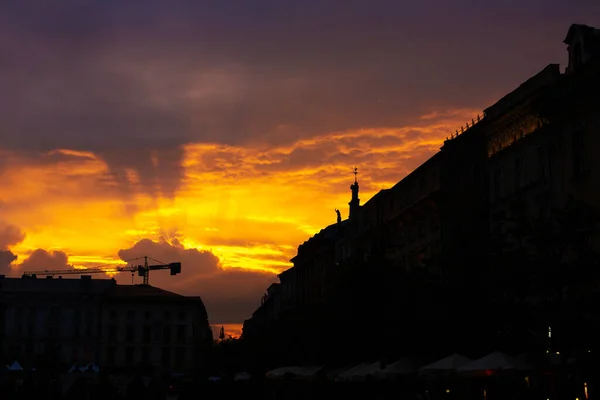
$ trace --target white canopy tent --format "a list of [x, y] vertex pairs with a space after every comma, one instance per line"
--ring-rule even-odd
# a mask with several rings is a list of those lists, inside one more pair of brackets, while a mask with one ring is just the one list
[[350, 367], [344, 367], [336, 371], [332, 376], [336, 381], [339, 380], [341, 381], [348, 380], [347, 377], [351, 376], [355, 371], [358, 371], [366, 366], [370, 365], [366, 363], [361, 363]]
[[287, 366], [285, 367], [280, 367], [267, 372], [266, 375], [267, 378], [282, 378], [286, 376], [288, 374], [297, 375], [300, 371], [301, 373], [301, 367], [297, 366]]
[[445, 372], [458, 371], [462, 367], [474, 361], [471, 359], [456, 353], [452, 355], [420, 368], [419, 372], [423, 373], [438, 372]]
[[237, 382], [243, 381], [247, 381], [251, 380], [252, 377], [251, 374], [250, 374], [246, 372], [240, 372], [242, 373], [237, 373], [234, 378], [234, 381]]
[[399, 376], [409, 374], [416, 371], [411, 360], [404, 358], [406, 359], [401, 359], [393, 363], [388, 365], [384, 368], [377, 372], [376, 371], [376, 376], [380, 379], [392, 379]]
[[357, 366], [338, 375], [336, 379], [338, 381], [362, 381], [366, 379], [370, 376], [375, 377], [382, 370], [380, 361], [375, 363], [369, 364], [364, 363]]
[[525, 363], [502, 352], [494, 352], [484, 357], [471, 362], [463, 366], [458, 369], [459, 372], [471, 372], [494, 371], [521, 370], [527, 370], [531, 367]]
[[315, 375], [324, 368], [321, 366], [308, 366], [304, 367], [294, 366], [289, 366], [287, 367], [281, 367], [270, 371], [266, 373], [267, 378], [282, 378], [289, 374], [300, 378], [309, 378]]
[[301, 367], [296, 375], [301, 378], [309, 378], [313, 377], [318, 373], [325, 367], [323, 366], [307, 366], [305, 367]]
[[12, 364], [8, 365], [7, 364], [7, 369], [11, 371], [23, 371], [23, 368], [19, 362], [15, 360]]

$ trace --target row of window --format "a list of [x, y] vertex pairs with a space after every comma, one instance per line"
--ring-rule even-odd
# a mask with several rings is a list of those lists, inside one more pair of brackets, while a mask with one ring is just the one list
[[[127, 321], [133, 321], [142, 316], [142, 311], [136, 310], [127, 310], [124, 314], [115, 310], [110, 310], [110, 320], [118, 320], [120, 315], [124, 315]], [[169, 320], [175, 318], [175, 313], [171, 311], [167, 310], [162, 311], [162, 314], [160, 311], [156, 311], [145, 310], [143, 313], [143, 319], [148, 320], [158, 317], [162, 315], [162, 319]], [[180, 321], [186, 320], [187, 316], [185, 311], [178, 311], [176, 314], [176, 318]]]
[[[515, 159], [511, 168], [513, 174], [512, 187], [506, 187], [507, 177], [502, 168], [495, 169], [492, 174], [491, 191], [491, 196], [492, 200], [502, 199], [507, 193], [511, 188], [515, 193], [522, 189], [530, 183], [530, 178], [527, 173], [533, 169], [532, 161], [522, 154]], [[573, 177], [578, 177], [588, 172], [590, 167], [589, 162], [588, 143], [587, 134], [585, 129], [578, 129], [571, 133], [570, 148], [570, 160]], [[539, 146], [536, 153], [537, 173], [536, 182], [543, 182], [547, 181], [549, 177], [549, 158], [547, 146]]]
[[[511, 187], [507, 187], [506, 171], [500, 168], [493, 170], [492, 174], [491, 191], [491, 197], [492, 201], [500, 199], [507, 195], [509, 190], [516, 192], [524, 188], [532, 182], [528, 173], [531, 169], [531, 160], [527, 159], [523, 154], [514, 159], [512, 167], [513, 178]], [[549, 164], [547, 148], [544, 146], [538, 146], [536, 155], [537, 159], [536, 173], [535, 182], [547, 182], [549, 175]]]
[[121, 363], [117, 356], [117, 347], [106, 347], [105, 358], [105, 365], [114, 365], [121, 364], [134, 366], [135, 365], [145, 365], [158, 363], [163, 366], [168, 366], [183, 367], [186, 360], [186, 349], [183, 347], [178, 347], [174, 348], [170, 347], [165, 347], [158, 349], [160, 353], [159, 357], [153, 357], [155, 348], [145, 347], [136, 347], [132, 346], [126, 347], [123, 355], [124, 359]]
[[148, 325], [140, 326], [130, 325], [125, 328], [124, 335], [119, 335], [118, 325], [114, 324], [108, 325], [106, 340], [115, 342], [123, 338], [127, 342], [136, 342], [139, 340], [143, 343], [159, 342], [168, 343], [172, 341], [183, 342], [187, 340], [187, 325], [179, 325], [175, 327], [170, 325]]
[[80, 337], [81, 335], [85, 335], [89, 337], [93, 336], [93, 326], [91, 323], [87, 323], [82, 326], [80, 324], [68, 326], [55, 321], [51, 321], [43, 324], [36, 323], [35, 321], [30, 321], [26, 323], [20, 321], [15, 324], [13, 330], [9, 330], [9, 334], [13, 336], [44, 337], [52, 337], [65, 336]]

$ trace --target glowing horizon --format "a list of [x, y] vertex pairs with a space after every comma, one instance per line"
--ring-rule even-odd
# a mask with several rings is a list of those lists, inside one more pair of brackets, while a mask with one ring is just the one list
[[[62, 251], [68, 256], [64, 267], [85, 268], [121, 265], [126, 261], [117, 251], [131, 248], [145, 238], [169, 248], [165, 255], [144, 254], [165, 262], [183, 261], [159, 257], [177, 257], [188, 248], [216, 256], [219, 271], [231, 271], [266, 273], [274, 281], [275, 275], [288, 268], [298, 246], [336, 219], [334, 208], [341, 209], [345, 219], [355, 164], [359, 166], [360, 195], [363, 203], [381, 189], [391, 186], [438, 150], [444, 138], [459, 124], [477, 114], [477, 110], [457, 110], [446, 113], [438, 120], [432, 115], [421, 118], [419, 125], [393, 129], [369, 129], [331, 134], [300, 141], [291, 146], [257, 148], [198, 143], [184, 146], [182, 183], [173, 198], [154, 197], [141, 186], [134, 170], [128, 172], [128, 188], [116, 188], [109, 178], [109, 166], [92, 152], [58, 149], [46, 154], [61, 157], [53, 162], [35, 163], [13, 154], [5, 172], [10, 187], [2, 201], [10, 207], [10, 217], [2, 221], [19, 228], [25, 235], [23, 239], [6, 247], [19, 258], [11, 266], [18, 274], [35, 249], [43, 249], [51, 255]], [[165, 288], [202, 296], [203, 285], [190, 277], [180, 278], [155, 273], [151, 283]], [[255, 285], [256, 306], [268, 283], [263, 278], [261, 287]], [[191, 275], [196, 267], [192, 259], [181, 267]], [[127, 283], [128, 277], [111, 274], [120, 281]], [[306, 152], [303, 159], [294, 158], [298, 152]], [[215, 324], [242, 322], [214, 320]]]

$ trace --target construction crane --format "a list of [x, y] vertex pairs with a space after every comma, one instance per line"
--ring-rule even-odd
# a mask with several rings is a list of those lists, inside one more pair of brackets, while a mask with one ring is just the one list
[[[161, 270], [170, 269], [170, 275], [175, 275], [181, 273], [181, 262], [175, 262], [166, 264], [146, 256], [125, 261], [129, 263], [138, 260], [144, 259], [144, 265], [111, 266], [91, 268], [81, 269], [54, 270], [32, 271], [26, 271], [23, 275], [24, 278], [35, 278], [39, 276], [74, 275], [84, 275], [94, 273], [109, 273], [130, 272], [135, 273], [137, 270], [138, 276], [143, 277], [143, 285], [148, 285], [150, 271], [157, 270]], [[147, 264], [149, 259], [160, 264], [151, 265]]]

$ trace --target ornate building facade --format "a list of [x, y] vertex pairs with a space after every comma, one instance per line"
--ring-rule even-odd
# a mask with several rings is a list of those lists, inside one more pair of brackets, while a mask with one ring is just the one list
[[263, 307], [279, 304], [278, 312], [269, 314], [273, 321], [290, 310], [317, 304], [325, 299], [326, 281], [336, 271], [357, 263], [374, 266], [380, 264], [409, 273], [422, 273], [448, 288], [452, 296], [469, 298], [476, 290], [485, 291], [484, 276], [494, 261], [497, 239], [501, 238], [504, 246], [514, 246], [515, 240], [511, 235], [516, 220], [515, 203], [519, 203], [530, 215], [539, 216], [561, 207], [574, 198], [600, 209], [600, 158], [592, 156], [600, 147], [600, 30], [582, 25], [572, 25], [564, 41], [568, 46], [568, 65], [562, 73], [557, 64], [551, 64], [473, 119], [443, 143], [441, 150], [391, 188], [382, 190], [360, 206], [358, 178], [352, 185], [349, 218], [326, 228], [298, 248], [298, 254], [291, 260], [294, 266], [280, 275], [281, 289], [274, 296], [281, 301], [264, 302]]

